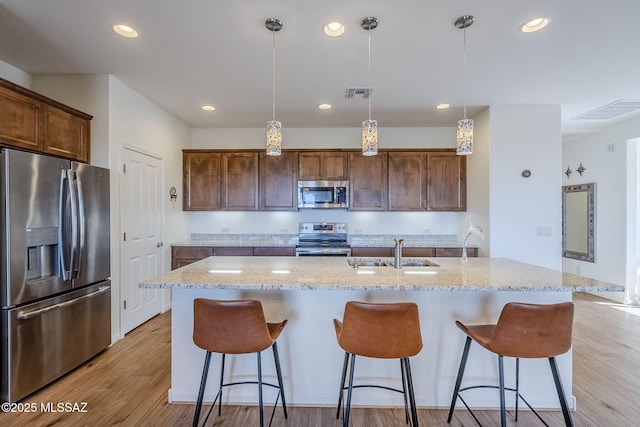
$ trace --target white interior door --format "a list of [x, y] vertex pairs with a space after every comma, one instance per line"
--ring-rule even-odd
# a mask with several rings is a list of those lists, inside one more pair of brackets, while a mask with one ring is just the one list
[[161, 160], [124, 147], [122, 151], [121, 190], [121, 203], [120, 203], [122, 239], [121, 256], [121, 307], [122, 333], [125, 334], [161, 312], [161, 304], [160, 289], [140, 289], [137, 284], [142, 280], [159, 275], [161, 271], [162, 222], [161, 185]]

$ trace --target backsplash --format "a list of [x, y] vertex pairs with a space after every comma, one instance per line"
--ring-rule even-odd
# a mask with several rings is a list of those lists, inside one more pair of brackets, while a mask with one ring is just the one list
[[[367, 246], [374, 244], [382, 246], [393, 245], [394, 239], [404, 239], [406, 244], [415, 243], [441, 243], [454, 244], [458, 242], [458, 236], [453, 234], [358, 234], [356, 235], [348, 235], [349, 243], [353, 246]], [[295, 245], [298, 241], [298, 234], [249, 234], [193, 233], [190, 240], [197, 241], [218, 241], [251, 242], [273, 242], [274, 246], [289, 245]]]

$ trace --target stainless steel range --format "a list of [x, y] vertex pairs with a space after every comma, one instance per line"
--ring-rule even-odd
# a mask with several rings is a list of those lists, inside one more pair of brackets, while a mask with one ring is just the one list
[[351, 256], [351, 251], [350, 246], [347, 241], [347, 223], [311, 222], [299, 223], [299, 242], [296, 248], [296, 256]]

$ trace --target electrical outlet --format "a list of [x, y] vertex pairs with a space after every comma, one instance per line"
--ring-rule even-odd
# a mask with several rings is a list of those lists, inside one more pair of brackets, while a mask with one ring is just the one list
[[552, 235], [552, 228], [548, 226], [538, 226], [537, 229], [537, 236], [540, 237], [551, 237]]

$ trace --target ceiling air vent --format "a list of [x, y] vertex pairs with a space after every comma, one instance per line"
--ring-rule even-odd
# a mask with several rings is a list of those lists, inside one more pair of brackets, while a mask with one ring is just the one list
[[363, 100], [367, 100], [373, 92], [373, 88], [346, 88], [345, 99]]
[[631, 114], [640, 112], [640, 100], [618, 100], [611, 103], [588, 112], [574, 117], [575, 120], [597, 120], [604, 121], [618, 119]]

